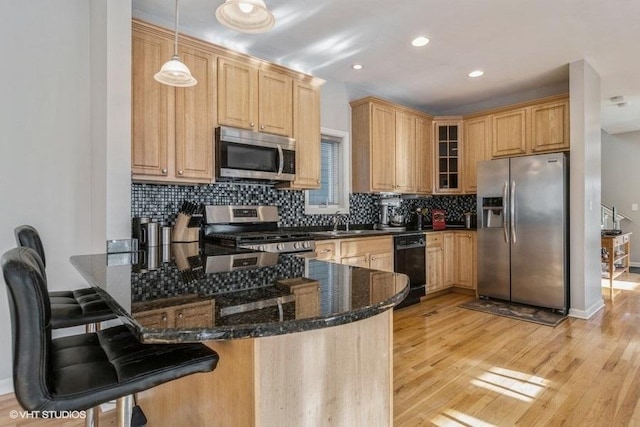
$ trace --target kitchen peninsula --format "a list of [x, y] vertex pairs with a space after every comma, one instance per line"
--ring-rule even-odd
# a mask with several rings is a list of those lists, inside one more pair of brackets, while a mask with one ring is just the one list
[[143, 342], [203, 341], [220, 354], [220, 362], [216, 371], [184, 378], [139, 394], [138, 401], [152, 425], [252, 426], [317, 424], [385, 426], [392, 424], [392, 307], [401, 301], [408, 293], [408, 279], [405, 275], [307, 259], [298, 256], [245, 251], [208, 247], [201, 256], [188, 253], [192, 249], [183, 243], [172, 247], [171, 261], [151, 266], [147, 263], [122, 263], [130, 254], [73, 256], [71, 262], [86, 280], [101, 292], [122, 321], [135, 331]]

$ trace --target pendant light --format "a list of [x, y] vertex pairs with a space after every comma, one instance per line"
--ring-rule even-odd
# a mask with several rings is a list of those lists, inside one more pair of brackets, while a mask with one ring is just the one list
[[223, 4], [218, 7], [216, 11], [216, 17], [220, 23], [236, 31], [247, 33], [261, 33], [269, 30], [275, 25], [275, 19], [273, 15], [267, 8], [263, 0], [226, 0]]
[[178, 10], [179, 10], [178, 6], [179, 0], [176, 0], [175, 5], [175, 28], [174, 49], [174, 53], [170, 60], [165, 63], [161, 68], [159, 72], [154, 75], [155, 80], [166, 85], [178, 87], [190, 87], [197, 84], [197, 80], [192, 76], [190, 71], [184, 63], [180, 61], [178, 54], [178, 21], [179, 17]]

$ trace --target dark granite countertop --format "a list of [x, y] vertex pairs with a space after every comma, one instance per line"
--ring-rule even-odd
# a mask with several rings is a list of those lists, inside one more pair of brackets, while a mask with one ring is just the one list
[[163, 247], [132, 254], [101, 254], [71, 256], [71, 262], [84, 278], [101, 293], [121, 320], [131, 328], [143, 342], [181, 342], [265, 337], [335, 326], [371, 317], [391, 308], [403, 300], [409, 291], [408, 277], [402, 274], [385, 272], [303, 258], [293, 255], [258, 253], [203, 255], [198, 252], [197, 244], [174, 244], [171, 253], [161, 254]]

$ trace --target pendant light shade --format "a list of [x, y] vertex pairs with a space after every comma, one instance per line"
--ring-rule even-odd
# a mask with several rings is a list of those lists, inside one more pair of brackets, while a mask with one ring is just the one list
[[154, 79], [159, 82], [170, 86], [181, 87], [190, 87], [196, 85], [197, 81], [191, 74], [189, 68], [178, 58], [178, 4], [179, 0], [176, 0], [175, 13], [176, 21], [175, 26], [174, 49], [174, 53], [170, 60], [163, 65], [158, 73], [154, 74]]
[[270, 30], [275, 25], [275, 19], [273, 15], [267, 8], [263, 0], [226, 0], [223, 4], [218, 7], [216, 11], [216, 17], [220, 23], [236, 31], [247, 33], [261, 33]]

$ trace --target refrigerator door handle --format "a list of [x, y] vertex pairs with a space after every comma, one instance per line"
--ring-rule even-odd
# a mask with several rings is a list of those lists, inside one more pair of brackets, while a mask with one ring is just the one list
[[516, 232], [515, 219], [515, 200], [516, 186], [516, 182], [512, 180], [511, 189], [511, 193], [509, 202], [510, 204], [510, 226], [511, 230], [512, 242], [515, 244], [517, 240]]
[[509, 239], [507, 213], [507, 207], [509, 203], [508, 200], [508, 183], [509, 182], [505, 181], [503, 187], [503, 210], [502, 214], [503, 218], [503, 231], [504, 239], [505, 243], [509, 243]]

